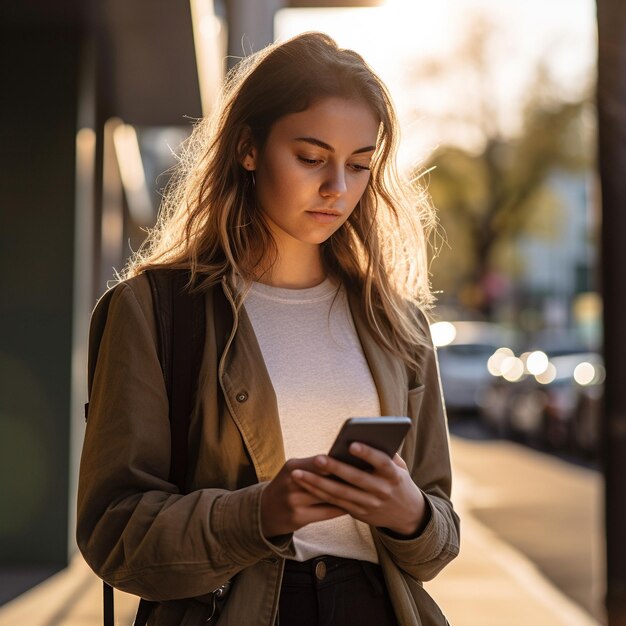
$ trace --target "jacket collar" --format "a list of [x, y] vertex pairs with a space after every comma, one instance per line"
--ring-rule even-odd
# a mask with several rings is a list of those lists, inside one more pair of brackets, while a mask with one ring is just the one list
[[349, 293], [350, 308], [360, 342], [378, 393], [381, 411], [381, 415], [394, 416], [401, 416], [405, 414], [406, 408], [406, 394], [408, 386], [407, 372], [401, 359], [382, 347], [375, 339], [363, 315], [357, 294]]

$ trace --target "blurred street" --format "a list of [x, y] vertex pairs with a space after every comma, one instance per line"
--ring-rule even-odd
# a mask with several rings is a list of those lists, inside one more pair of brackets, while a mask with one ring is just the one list
[[[598, 473], [507, 441], [464, 438], [452, 435], [452, 452], [455, 469], [454, 500], [462, 516], [462, 554], [433, 581], [425, 586], [438, 601], [453, 626], [599, 626], [602, 622], [603, 567], [600, 511], [601, 481]], [[68, 569], [0, 609], [0, 626], [20, 626], [26, 622], [31, 626], [97, 626], [102, 621], [101, 584], [78, 556]], [[131, 624], [136, 601], [133, 597], [116, 592], [117, 624]]]
[[504, 441], [476, 442], [456, 440], [457, 461], [459, 474], [467, 481], [466, 488], [470, 511], [475, 517], [531, 560], [559, 589], [599, 619], [605, 614], [602, 605], [605, 581], [602, 503], [602, 477], [599, 471], [588, 469], [514, 443]]
[[[470, 561], [468, 536], [487, 532], [485, 540], [488, 548], [491, 533], [503, 542], [501, 554], [484, 555], [486, 559], [498, 559], [509, 574], [518, 580], [529, 594], [536, 597], [536, 606], [552, 607], [558, 613], [557, 605], [580, 607], [604, 624], [604, 549], [602, 525], [602, 479], [600, 473], [509, 441], [480, 439], [481, 432], [471, 421], [452, 428], [457, 431], [473, 429], [473, 439], [452, 436], [452, 455], [455, 471], [454, 499], [463, 516], [461, 556], [428, 587], [440, 601], [454, 625], [513, 623], [513, 617], [501, 622], [491, 617], [495, 605], [503, 601], [496, 590], [503, 582], [494, 580], [491, 589], [480, 573], [483, 563]], [[556, 616], [537, 619], [520, 619], [519, 624], [568, 624], [580, 623]], [[454, 590], [454, 584], [462, 576], [467, 578], [467, 599]], [[481, 607], [480, 597], [486, 601], [481, 609], [490, 611], [489, 621], [478, 613]], [[509, 604], [510, 615], [518, 615]]]

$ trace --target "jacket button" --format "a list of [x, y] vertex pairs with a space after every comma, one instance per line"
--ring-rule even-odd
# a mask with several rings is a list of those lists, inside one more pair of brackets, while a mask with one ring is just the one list
[[236, 395], [236, 400], [241, 403], [245, 402], [248, 398], [248, 394], [245, 392], [241, 392]]

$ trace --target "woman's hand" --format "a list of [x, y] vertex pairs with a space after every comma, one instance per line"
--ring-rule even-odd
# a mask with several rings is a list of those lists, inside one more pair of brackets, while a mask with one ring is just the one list
[[345, 515], [346, 511], [332, 505], [314, 494], [293, 479], [293, 471], [306, 471], [307, 475], [325, 474], [324, 469], [314, 463], [314, 457], [302, 459], [291, 459], [287, 461], [273, 480], [269, 482], [263, 491], [261, 498], [261, 525], [264, 536], [268, 538], [292, 532], [310, 523], [329, 519]]
[[[385, 528], [402, 535], [414, 535], [421, 527], [426, 514], [426, 503], [422, 493], [410, 477], [406, 465], [398, 454], [392, 459], [385, 453], [363, 444], [353, 443], [350, 447], [351, 454], [370, 463], [374, 469], [372, 473], [363, 471], [324, 455], [313, 457], [313, 472], [307, 467], [294, 468], [291, 474], [294, 481], [311, 495], [328, 504], [346, 512], [356, 519], [372, 525]], [[344, 483], [325, 477], [321, 473], [334, 475], [346, 481]]]

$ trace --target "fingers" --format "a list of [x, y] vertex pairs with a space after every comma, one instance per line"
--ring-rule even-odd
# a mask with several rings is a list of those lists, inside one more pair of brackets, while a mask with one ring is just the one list
[[[347, 510], [352, 514], [363, 515], [366, 510], [371, 511], [377, 509], [390, 499], [402, 480], [402, 473], [406, 471], [406, 466], [399, 456], [393, 460], [385, 453], [363, 444], [352, 444], [350, 448], [351, 454], [368, 462], [374, 468], [372, 472], [367, 472], [324, 455], [315, 456], [312, 462], [317, 471], [312, 472], [308, 469], [298, 468], [292, 472], [293, 479], [313, 496]], [[345, 482], [336, 481], [325, 477], [322, 473], [331, 474], [340, 478]]]
[[[321, 456], [314, 463], [320, 464], [327, 470], [348, 482], [340, 482], [313, 472], [297, 469], [292, 472], [293, 480], [313, 496], [349, 513], [354, 518], [373, 525], [389, 528], [401, 534], [411, 535], [422, 519], [425, 505], [420, 490], [411, 479], [402, 460], [387, 459], [393, 473], [393, 477], [385, 476], [378, 473], [378, 469], [371, 473], [362, 471], [333, 459]], [[377, 463], [376, 459], [365, 450], [361, 456]], [[382, 464], [385, 472], [387, 464]]]
[[313, 473], [297, 469], [293, 474], [294, 479], [305, 489], [314, 496], [349, 513], [354, 516], [364, 516], [370, 509], [379, 507], [381, 503], [377, 497], [369, 493], [340, 482], [325, 478]]
[[403, 469], [408, 471], [408, 467], [404, 460], [400, 455], [396, 453], [393, 458], [392, 460], [394, 464]]
[[310, 523], [345, 515], [346, 511], [323, 499], [310, 492], [302, 490], [306, 497], [290, 498], [286, 503], [286, 514], [291, 523], [297, 528]]
[[364, 460], [374, 467], [375, 470], [379, 473], [391, 475], [395, 475], [395, 470], [393, 461], [386, 453], [361, 443], [354, 442], [350, 445], [349, 452], [356, 457]]
[[313, 493], [307, 490], [293, 478], [292, 473], [306, 471], [301, 469], [292, 470], [288, 468], [302, 466], [314, 468], [311, 461], [304, 463], [299, 461], [288, 461], [278, 474], [267, 484], [262, 493], [260, 506], [261, 512], [261, 528], [265, 536], [271, 537], [291, 532], [307, 524], [344, 515], [345, 511]]
[[314, 457], [306, 459], [291, 459], [286, 462], [281, 471], [272, 482], [272, 490], [283, 494], [285, 504], [292, 510], [296, 510], [304, 507], [308, 507], [327, 503], [326, 501], [315, 496], [310, 492], [304, 489], [298, 482], [293, 479], [293, 472], [297, 470], [302, 471], [315, 472], [319, 472], [314, 463]]
[[286, 461], [284, 467], [288, 475], [295, 469], [299, 469], [324, 474], [329, 474], [323, 467], [316, 462], [317, 457], [300, 458], [292, 458]]
[[326, 503], [310, 507], [302, 514], [301, 519], [304, 525], [314, 522], [336, 518], [347, 514], [347, 511], [338, 507]]
[[[415, 520], [419, 519], [420, 493], [408, 473], [407, 467], [403, 460], [397, 455], [392, 459], [385, 453], [363, 444], [351, 444], [350, 453], [370, 464], [373, 468], [371, 472], [361, 470], [355, 467], [324, 455], [303, 459], [291, 459], [280, 472], [282, 485], [288, 488], [289, 495], [282, 500], [287, 506], [287, 526], [298, 528], [311, 522], [347, 514], [366, 523], [390, 528], [407, 535], [402, 529], [415, 527]], [[336, 475], [341, 481], [333, 480]]]
[[378, 476], [387, 480], [397, 481], [399, 468], [406, 470], [406, 466], [397, 454], [396, 456], [402, 464], [398, 463], [390, 458], [386, 453], [361, 443], [352, 443], [349, 450], [352, 455], [369, 463], [373, 468], [373, 472], [366, 472], [327, 456], [321, 455], [314, 457], [314, 466], [325, 472], [335, 475], [353, 484], [364, 487], [370, 483], [369, 477]]

